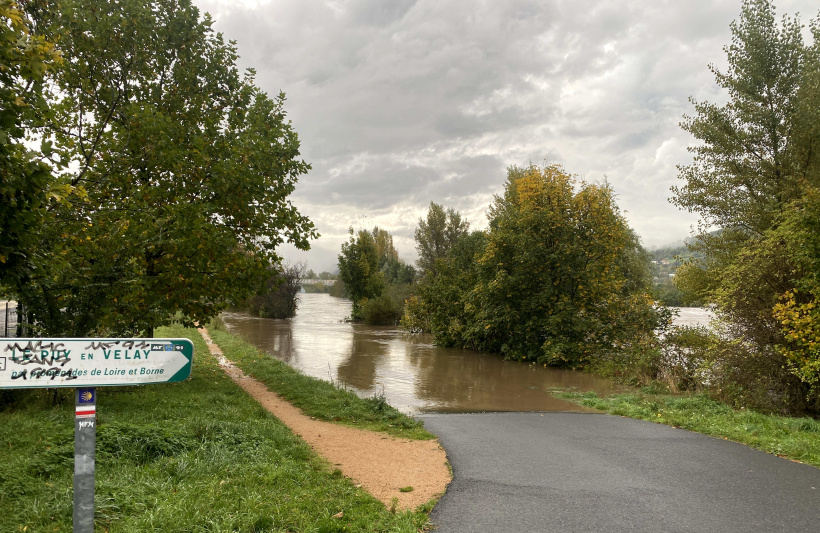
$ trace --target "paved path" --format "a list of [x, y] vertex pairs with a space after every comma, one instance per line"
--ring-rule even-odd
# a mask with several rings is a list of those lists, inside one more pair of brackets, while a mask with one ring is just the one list
[[431, 515], [439, 533], [458, 532], [744, 532], [820, 532], [820, 469], [792, 462], [733, 443], [653, 423], [605, 415], [570, 413], [492, 413], [484, 414], [440, 414], [420, 416], [428, 430], [439, 436], [453, 467], [454, 481]]

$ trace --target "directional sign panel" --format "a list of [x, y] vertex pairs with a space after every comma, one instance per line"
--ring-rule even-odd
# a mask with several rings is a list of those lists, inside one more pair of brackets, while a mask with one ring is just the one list
[[14, 338], [0, 340], [0, 389], [51, 387], [89, 387], [150, 384], [182, 381], [190, 376], [194, 344], [189, 339], [34, 339]]

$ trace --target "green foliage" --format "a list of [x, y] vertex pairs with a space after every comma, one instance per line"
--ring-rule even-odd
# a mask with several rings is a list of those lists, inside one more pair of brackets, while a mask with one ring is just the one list
[[409, 287], [415, 279], [415, 270], [400, 259], [394, 246], [392, 237], [386, 230], [375, 227], [371, 231], [361, 230], [354, 235], [354, 230], [350, 228], [350, 240], [342, 246], [342, 252], [339, 256], [340, 279], [343, 284], [331, 291], [331, 295], [338, 295], [344, 290], [353, 302], [352, 319], [356, 321], [363, 321], [371, 325], [390, 325], [397, 324], [404, 311], [404, 301], [409, 295]]
[[332, 285], [330, 287], [328, 292], [330, 296], [341, 298], [348, 298], [349, 296], [345, 284], [343, 280], [339, 279]]
[[[675, 205], [700, 213], [703, 223], [692, 250], [702, 254], [677, 271], [676, 284], [690, 298], [716, 304], [719, 316], [724, 320], [725, 343], [720, 344], [721, 376], [738, 378], [738, 383], [723, 382], [723, 390], [736, 389], [733, 398], [744, 398], [755, 380], [770, 384], [783, 408], [797, 408], [807, 400], [811, 409], [820, 411], [820, 392], [816, 387], [820, 357], [810, 343], [818, 318], [811, 313], [818, 294], [810, 289], [814, 266], [803, 250], [812, 250], [813, 227], [810, 197], [820, 184], [820, 162], [816, 148], [820, 142], [819, 113], [820, 93], [820, 29], [817, 21], [812, 23], [813, 45], [804, 44], [799, 20], [785, 17], [779, 25], [775, 19], [774, 8], [768, 0], [745, 0], [739, 20], [732, 24], [733, 41], [726, 49], [729, 67], [725, 74], [712, 67], [718, 85], [730, 96], [725, 105], [695, 102], [696, 116], [685, 118], [682, 126], [701, 142], [689, 149], [695, 154], [693, 164], [681, 167], [679, 177], [687, 182], [681, 188], [673, 188]], [[800, 380], [778, 370], [790, 366]], [[762, 395], [752, 393], [753, 402], [760, 402]], [[707, 231], [715, 225], [720, 231]]]
[[360, 230], [354, 237], [354, 232], [351, 227], [349, 231], [350, 237], [348, 242], [343, 244], [341, 253], [338, 257], [338, 264], [340, 272], [340, 278], [343, 283], [348, 294], [353, 302], [352, 320], [363, 320], [362, 305], [365, 300], [376, 298], [381, 295], [384, 289], [384, 279], [379, 269], [380, 258], [373, 235], [365, 230]]
[[799, 195], [799, 174], [805, 170], [807, 162], [791, 160], [790, 134], [795, 127], [797, 95], [800, 83], [803, 46], [799, 20], [785, 18], [781, 27], [775, 22], [774, 8], [769, 0], [745, 0], [739, 20], [732, 23], [732, 43], [727, 47], [728, 71], [724, 73], [710, 66], [718, 85], [728, 93], [729, 101], [723, 106], [693, 101], [696, 113], [695, 117], [685, 117], [682, 127], [703, 142], [689, 149], [695, 154], [693, 164], [680, 167], [680, 178], [686, 181], [685, 186], [673, 188], [675, 195], [673, 202], [680, 207], [699, 212], [706, 224], [758, 234], [771, 227], [774, 216], [782, 205]]
[[362, 304], [362, 320], [369, 325], [392, 325], [397, 324], [402, 314], [399, 308], [387, 292], [385, 292], [376, 298], [365, 300]]
[[382, 263], [380, 270], [385, 280], [388, 285], [408, 285], [414, 282], [416, 275], [415, 269], [397, 257], [395, 258], [386, 258]]
[[535, 361], [542, 364], [577, 366], [629, 345], [637, 349], [661, 319], [647, 293], [651, 280], [648, 255], [620, 215], [608, 187], [576, 182], [558, 166], [510, 168], [504, 195], [497, 197], [489, 212], [490, 230], [461, 235], [444, 257], [438, 259], [420, 285], [417, 295], [409, 300], [402, 323], [407, 329], [432, 331], [438, 344], [461, 346], [500, 353], [511, 359]]
[[49, 112], [48, 102], [43, 98], [43, 86], [51, 71], [60, 64], [60, 57], [52, 42], [32, 33], [34, 25], [17, 0], [0, 0], [0, 236], [0, 291], [22, 284], [45, 260], [36, 250], [37, 232], [47, 216], [48, 208], [71, 193], [72, 189], [54, 176], [47, 161], [50, 154], [50, 143], [43, 143], [40, 152], [23, 143], [27, 133], [40, 128]]
[[809, 400], [814, 402], [813, 408], [820, 412], [820, 190], [813, 188], [808, 190], [803, 200], [787, 213], [785, 222], [780, 226], [788, 251], [793, 258], [794, 269], [798, 274], [794, 288], [785, 292], [774, 307], [774, 317], [780, 326], [780, 333], [784, 336], [777, 350], [788, 362], [795, 375], [809, 387]]
[[422, 276], [437, 275], [437, 261], [446, 257], [457, 241], [468, 233], [469, 224], [461, 219], [461, 215], [452, 208], [444, 209], [441, 205], [431, 202], [426, 219], [420, 218], [418, 226], [414, 233], [419, 258], [417, 264]]
[[[650, 280], [647, 255], [617, 210], [608, 187], [580, 183], [576, 192], [574, 179], [557, 166], [531, 167], [510, 167], [504, 196], [497, 196], [489, 211], [490, 228], [485, 237], [472, 236], [462, 249], [436, 264], [442, 273], [428, 285], [432, 288], [421, 293], [422, 303], [412, 308], [424, 312], [438, 343], [452, 344], [501, 353], [507, 358], [534, 361], [545, 364], [577, 366], [588, 361], [598, 353], [616, 348], [651, 332], [657, 318], [647, 292]], [[413, 325], [409, 316], [405, 323]]]
[[675, 307], [686, 306], [698, 306], [697, 302], [693, 303], [688, 300], [683, 292], [671, 280], [666, 280], [654, 284], [652, 292], [653, 299], [662, 305]]
[[209, 16], [202, 17], [189, 0], [121, 1], [94, 0], [31, 4], [39, 32], [60, 42], [66, 68], [57, 70], [48, 95], [54, 114], [45, 133], [67, 182], [85, 195], [57, 205], [39, 229], [38, 251], [48, 258], [48, 269], [14, 288], [41, 334], [74, 336], [131, 335], [147, 332], [179, 313], [185, 322], [206, 321], [229, 303], [240, 301], [255, 292], [270, 266], [279, 262], [275, 249], [286, 240], [305, 250], [315, 233], [312, 224], [287, 201], [297, 179], [310, 168], [299, 158], [298, 136], [285, 118], [283, 94], [271, 99], [255, 86], [252, 70], [240, 77], [235, 46], [213, 32]]
[[479, 274], [478, 259], [484, 252], [487, 237], [484, 232], [475, 231], [459, 237], [445, 257], [437, 259], [435, 269], [436, 274], [426, 276], [418, 286], [415, 296], [409, 297], [401, 323], [403, 327], [411, 331], [423, 331], [432, 332], [436, 343], [443, 346], [459, 346], [463, 341], [463, 335], [470, 319], [467, 312], [467, 298], [477, 283]]

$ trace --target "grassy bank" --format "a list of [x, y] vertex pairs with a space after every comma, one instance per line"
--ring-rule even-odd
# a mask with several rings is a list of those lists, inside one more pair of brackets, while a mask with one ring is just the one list
[[796, 418], [762, 414], [749, 410], [738, 410], [702, 395], [685, 396], [643, 393], [614, 395], [602, 398], [593, 393], [560, 392], [556, 396], [612, 414], [656, 422], [738, 442], [772, 454], [820, 467], [820, 421], [809, 418]]
[[298, 407], [305, 413], [318, 419], [337, 422], [354, 427], [379, 431], [404, 438], [424, 440], [436, 437], [424, 430], [421, 423], [403, 414], [385, 402], [383, 396], [361, 399], [352, 392], [340, 389], [329, 382], [304, 375], [278, 359], [263, 353], [247, 342], [218, 328], [211, 328], [208, 333], [221, 348], [228, 358], [246, 373], [266, 384], [268, 388]]
[[[96, 516], [97, 531], [126, 532], [209, 532], [226, 531], [249, 532], [417, 531], [428, 521], [425, 512], [392, 512], [314, 455], [312, 450], [224, 375], [195, 331], [166, 327], [157, 336], [192, 338], [195, 345], [193, 375], [188, 381], [169, 384], [98, 389]], [[0, 464], [0, 532], [67, 532], [72, 530], [73, 397], [67, 388], [64, 402], [54, 405], [51, 391], [5, 391], [0, 411], [0, 444], [4, 457]], [[228, 357], [235, 358], [227, 343], [222, 346]]]

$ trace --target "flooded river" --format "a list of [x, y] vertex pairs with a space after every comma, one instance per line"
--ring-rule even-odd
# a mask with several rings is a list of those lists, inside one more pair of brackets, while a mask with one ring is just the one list
[[608, 381], [588, 374], [508, 361], [496, 355], [467, 350], [433, 346], [431, 335], [407, 333], [395, 327], [378, 327], [347, 323], [342, 320], [351, 314], [351, 301], [320, 294], [303, 294], [297, 315], [291, 320], [258, 319], [241, 313], [223, 313], [223, 319], [231, 331], [242, 336], [262, 350], [315, 377], [333, 381], [365, 397], [383, 393], [390, 404], [406, 413], [431, 412], [518, 411], [584, 411], [580, 406], [551, 397], [550, 391], [557, 387], [608, 394], [622, 389]]

